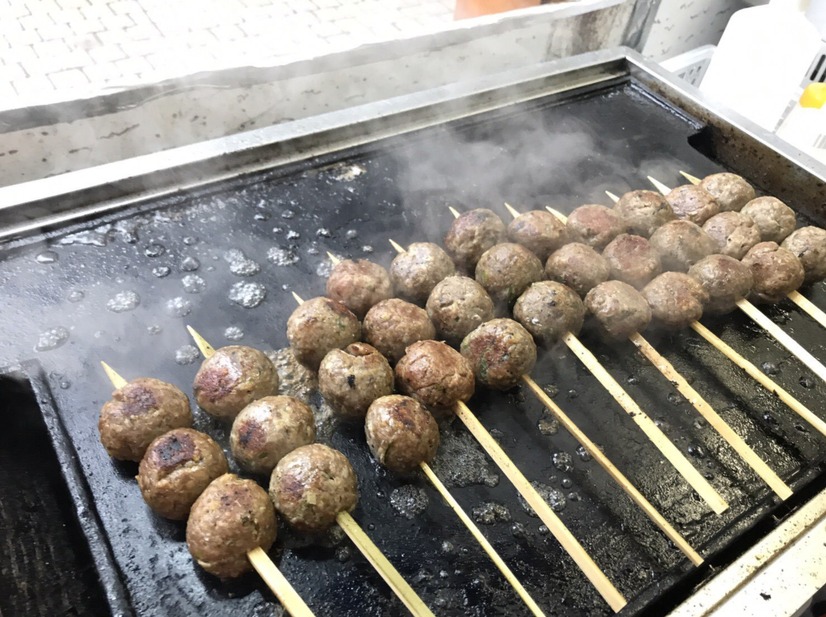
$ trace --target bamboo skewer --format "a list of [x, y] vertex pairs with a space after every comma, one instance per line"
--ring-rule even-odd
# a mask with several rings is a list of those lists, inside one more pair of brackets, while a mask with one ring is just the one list
[[[257, 547], [248, 551], [247, 556], [251, 564], [288, 612], [293, 617], [313, 617], [314, 614], [262, 548]], [[105, 362], [101, 361], [101, 365], [110, 381], [115, 388], [120, 389], [126, 385], [127, 381]], [[196, 341], [203, 339], [190, 328], [193, 336], [197, 336]]]

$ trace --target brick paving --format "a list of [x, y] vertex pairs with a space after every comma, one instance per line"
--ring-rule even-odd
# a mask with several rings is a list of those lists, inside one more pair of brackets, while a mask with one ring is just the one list
[[0, 0], [0, 110], [85, 97], [203, 71], [236, 66], [270, 66], [376, 41], [392, 39], [442, 27], [452, 22], [454, 0]]

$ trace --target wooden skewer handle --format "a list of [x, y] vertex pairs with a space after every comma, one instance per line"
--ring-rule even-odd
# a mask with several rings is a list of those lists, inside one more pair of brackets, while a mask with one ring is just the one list
[[822, 326], [826, 329], [826, 313], [797, 291], [793, 291], [787, 297], [811, 317], [817, 321]]
[[314, 614], [304, 601], [272, 561], [264, 550], [257, 546], [246, 554], [249, 560], [255, 569], [287, 611], [293, 617], [314, 617]]

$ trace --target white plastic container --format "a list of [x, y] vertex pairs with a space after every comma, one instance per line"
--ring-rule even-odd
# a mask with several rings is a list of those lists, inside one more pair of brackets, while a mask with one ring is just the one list
[[804, 152], [826, 164], [826, 84], [820, 83], [813, 83], [806, 88], [799, 101], [784, 120], [777, 132], [778, 136]]

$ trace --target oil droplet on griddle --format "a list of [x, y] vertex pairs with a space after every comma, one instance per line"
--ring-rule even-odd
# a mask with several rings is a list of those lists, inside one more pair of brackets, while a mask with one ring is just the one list
[[189, 315], [192, 309], [192, 303], [180, 296], [167, 301], [166, 306], [166, 310], [169, 315], [177, 317], [183, 317]]
[[279, 247], [271, 247], [267, 253], [267, 259], [276, 266], [287, 266], [295, 263], [299, 261], [299, 256], [294, 252], [288, 249], [284, 249]]
[[200, 262], [195, 258], [191, 256], [186, 256], [181, 262], [180, 267], [182, 271], [191, 272], [196, 271], [200, 266]]
[[560, 484], [563, 489], [568, 489], [572, 487], [573, 483], [571, 479], [569, 478], [563, 478]]
[[571, 455], [566, 452], [557, 452], [552, 455], [552, 460], [554, 467], [560, 471], [567, 472], [571, 471], [573, 468], [572, 464], [573, 460]]
[[701, 459], [705, 458], [706, 454], [704, 450], [701, 446], [697, 445], [690, 445], [687, 450], [690, 455], [695, 457]]
[[58, 261], [58, 255], [55, 251], [47, 250], [43, 251], [36, 256], [35, 259], [38, 263], [45, 264], [49, 264], [54, 263]]
[[175, 355], [175, 360], [178, 365], [186, 365], [193, 364], [199, 358], [200, 354], [199, 350], [194, 345], [185, 345], [176, 350]]
[[197, 243], [197, 238], [192, 236], [188, 236], [183, 238], [183, 243], [188, 246], [191, 246]]
[[390, 499], [391, 505], [394, 509], [398, 513], [406, 518], [411, 519], [425, 511], [428, 504], [428, 499], [426, 494], [422, 488], [411, 485], [404, 485], [395, 489], [391, 492]]
[[559, 424], [555, 417], [548, 415], [544, 415], [537, 421], [537, 427], [542, 435], [549, 436], [557, 434], [559, 429]]
[[802, 376], [799, 380], [800, 385], [804, 387], [805, 388], [810, 389], [814, 387], [815, 383], [810, 377], [806, 376]]
[[73, 303], [80, 302], [85, 296], [84, 292], [80, 290], [71, 290], [67, 296], [68, 301]]
[[225, 329], [224, 333], [224, 337], [229, 340], [234, 341], [241, 340], [244, 336], [244, 332], [240, 327], [234, 326], [230, 326]]
[[167, 266], [159, 266], [152, 269], [152, 274], [159, 278], [163, 278], [167, 276], [171, 273], [171, 268]]
[[43, 331], [39, 334], [37, 342], [35, 346], [35, 351], [47, 351], [55, 349], [61, 346], [67, 342], [70, 335], [68, 329], [61, 326], [57, 326]]
[[471, 514], [474, 521], [480, 524], [488, 525], [492, 525], [498, 522], [510, 522], [512, 519], [511, 514], [507, 507], [502, 504], [495, 502], [484, 502], [478, 506], [474, 507]]
[[166, 247], [158, 243], [151, 243], [144, 249], [144, 253], [147, 257], [151, 258], [155, 258], [161, 256], [166, 253]]
[[772, 376], [776, 375], [780, 372], [778, 367], [775, 363], [766, 361], [768, 362], [762, 362], [761, 366], [762, 370], [768, 375]]
[[667, 399], [670, 403], [674, 405], [678, 405], [681, 401], [681, 398], [677, 393], [671, 392], [667, 394]]
[[291, 210], [286, 210], [281, 214], [281, 218], [289, 220], [289, 219], [293, 219], [295, 217], [295, 213]]
[[147, 326], [147, 332], [151, 335], [156, 335], [160, 333], [161, 333], [162, 329], [160, 325], [152, 324], [154, 325], [151, 325]]
[[117, 313], [127, 312], [135, 309], [140, 303], [140, 297], [136, 292], [129, 290], [128, 290], [117, 293], [114, 297], [107, 301], [106, 306], [108, 310]]
[[[534, 481], [531, 484], [548, 504], [554, 512], [559, 512], [564, 510], [567, 504], [565, 496], [562, 492], [543, 483]], [[537, 517], [537, 515], [520, 494], [518, 497], [519, 502], [522, 507], [530, 516]]]
[[580, 444], [576, 449], [576, 453], [579, 459], [584, 462], [588, 462], [592, 460], [591, 454]]
[[251, 283], [239, 282], [232, 285], [229, 292], [229, 300], [234, 303], [246, 308], [252, 308], [256, 307], [262, 303], [266, 296], [266, 289], [261, 283]]
[[206, 288], [206, 283], [203, 278], [197, 275], [191, 274], [183, 277], [182, 282], [183, 287], [186, 292], [192, 294], [200, 293], [202, 291]]

